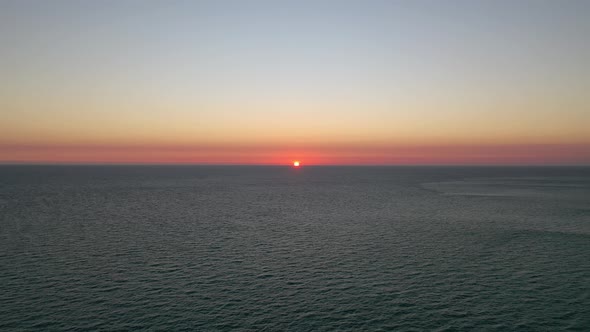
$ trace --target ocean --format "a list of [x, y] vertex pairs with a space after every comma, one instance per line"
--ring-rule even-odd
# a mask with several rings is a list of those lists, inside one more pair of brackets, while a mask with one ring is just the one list
[[148, 330], [187, 331], [522, 331], [590, 330], [590, 167], [406, 167], [152, 166], [30, 166], [8, 165], [0, 166], [0, 331]]

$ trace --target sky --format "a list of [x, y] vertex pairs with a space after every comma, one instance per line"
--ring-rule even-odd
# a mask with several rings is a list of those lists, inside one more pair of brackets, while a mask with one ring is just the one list
[[0, 0], [0, 163], [184, 163], [207, 164], [290, 164], [294, 159], [306, 164], [514, 164], [519, 165], [590, 164], [590, 1], [419, 1], [324, 0], [310, 1], [83, 1]]

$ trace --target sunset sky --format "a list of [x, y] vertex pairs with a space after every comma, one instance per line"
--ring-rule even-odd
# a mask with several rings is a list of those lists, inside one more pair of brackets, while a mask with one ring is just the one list
[[133, 163], [290, 164], [295, 159], [308, 164], [590, 164], [590, 1], [182, 1], [58, 1], [0, 0], [0, 163]]

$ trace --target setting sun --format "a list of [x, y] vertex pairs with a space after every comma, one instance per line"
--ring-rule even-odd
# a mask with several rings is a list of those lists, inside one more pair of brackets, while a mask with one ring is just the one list
[[294, 161], [293, 164], [294, 167], [299, 167], [300, 166], [300, 162], [298, 161]]

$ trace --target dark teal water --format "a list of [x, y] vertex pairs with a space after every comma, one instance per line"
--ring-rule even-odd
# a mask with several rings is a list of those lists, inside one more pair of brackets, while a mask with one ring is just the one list
[[590, 168], [382, 167], [290, 167], [88, 166], [4, 166], [0, 168], [0, 329], [8, 331], [99, 330], [144, 330], [341, 331], [447, 331], [523, 331], [590, 330]]

